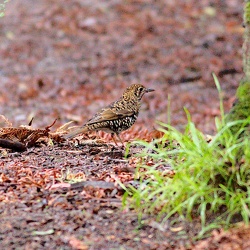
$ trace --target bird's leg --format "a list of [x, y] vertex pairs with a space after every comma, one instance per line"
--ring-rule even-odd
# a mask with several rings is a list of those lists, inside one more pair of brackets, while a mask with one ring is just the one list
[[[111, 135], [114, 142], [116, 146], [118, 146], [117, 141], [116, 141], [114, 133], [111, 134]], [[123, 147], [124, 147], [124, 144], [121, 138], [117, 132], [116, 134], [117, 136]]]
[[115, 138], [114, 133], [111, 133], [112, 140], [113, 140], [116, 146], [118, 146], [117, 142]]
[[121, 138], [119, 134], [117, 132], [116, 134], [119, 140], [122, 144], [124, 147], [124, 143]]
[[124, 142], [123, 141], [118, 133], [116, 133], [117, 136], [122, 145], [123, 148], [125, 148]]

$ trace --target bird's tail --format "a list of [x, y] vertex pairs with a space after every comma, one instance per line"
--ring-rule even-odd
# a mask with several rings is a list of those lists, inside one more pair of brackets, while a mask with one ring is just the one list
[[84, 126], [85, 127], [79, 127], [75, 129], [62, 137], [66, 138], [64, 139], [70, 139], [80, 134], [84, 133], [88, 131], [88, 128]]

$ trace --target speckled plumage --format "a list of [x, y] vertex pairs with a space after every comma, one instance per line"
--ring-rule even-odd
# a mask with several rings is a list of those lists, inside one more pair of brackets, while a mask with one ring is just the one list
[[98, 112], [87, 122], [82, 126], [76, 129], [65, 136], [66, 140], [72, 138], [79, 134], [87, 132], [96, 130], [97, 131], [101, 130], [105, 132], [111, 133], [113, 138], [115, 133], [121, 142], [122, 141], [119, 135], [119, 133], [131, 127], [135, 122], [138, 116], [141, 104], [141, 100], [144, 94], [155, 90], [149, 89], [140, 84], [134, 84], [126, 88], [121, 98], [102, 109]]

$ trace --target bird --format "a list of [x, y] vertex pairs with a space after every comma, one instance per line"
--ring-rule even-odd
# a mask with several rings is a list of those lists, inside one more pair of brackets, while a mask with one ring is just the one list
[[155, 89], [147, 88], [141, 84], [133, 84], [125, 89], [122, 95], [118, 100], [113, 102], [107, 106], [103, 108], [98, 112], [89, 120], [83, 125], [70, 132], [63, 137], [66, 139], [70, 139], [80, 134], [85, 133], [91, 131], [103, 131], [111, 134], [111, 137], [117, 146], [117, 142], [115, 139], [115, 134], [123, 146], [123, 142], [119, 134], [124, 131], [130, 128], [135, 122], [138, 116], [141, 105], [141, 100], [144, 94], [154, 91]]

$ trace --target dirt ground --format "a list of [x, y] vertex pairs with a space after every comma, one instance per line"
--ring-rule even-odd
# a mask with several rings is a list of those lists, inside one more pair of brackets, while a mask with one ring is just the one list
[[[171, 124], [182, 130], [186, 120], [183, 106], [187, 107], [197, 127], [206, 133], [213, 134], [215, 130], [214, 117], [219, 115], [219, 99], [212, 75], [213, 71], [218, 77], [223, 91], [224, 102], [226, 112], [231, 107], [238, 84], [243, 75], [242, 68], [242, 46], [244, 30], [242, 26], [243, 2], [238, 0], [166, 1], [139, 0], [135, 1], [66, 0], [56, 1], [10, 0], [6, 7], [6, 16], [0, 19], [0, 114], [4, 115], [14, 126], [26, 125], [33, 118], [33, 128], [44, 128], [58, 118], [51, 131], [70, 121], [74, 121], [76, 125], [82, 124], [100, 108], [118, 98], [126, 87], [138, 82], [157, 90], [143, 98], [143, 103], [139, 118], [132, 128], [122, 133], [121, 137], [127, 142], [137, 139], [152, 140], [158, 121], [169, 122], [167, 114], [171, 113]], [[142, 149], [137, 146], [132, 147], [128, 158], [124, 158], [124, 149], [112, 143], [110, 135], [103, 133], [89, 135], [90, 140], [78, 145], [72, 141], [53, 145], [41, 144], [21, 153], [1, 149], [0, 160], [0, 249], [250, 249], [250, 229], [243, 225], [227, 232], [220, 230], [213, 231], [212, 236], [200, 242], [194, 242], [194, 238], [200, 230], [199, 224], [196, 220], [173, 225], [169, 222], [164, 225], [159, 224], [154, 217], [145, 215], [140, 225], [135, 211], [128, 209], [122, 209], [122, 191], [117, 182], [129, 183], [134, 181], [134, 172], [138, 160], [134, 154]]]

